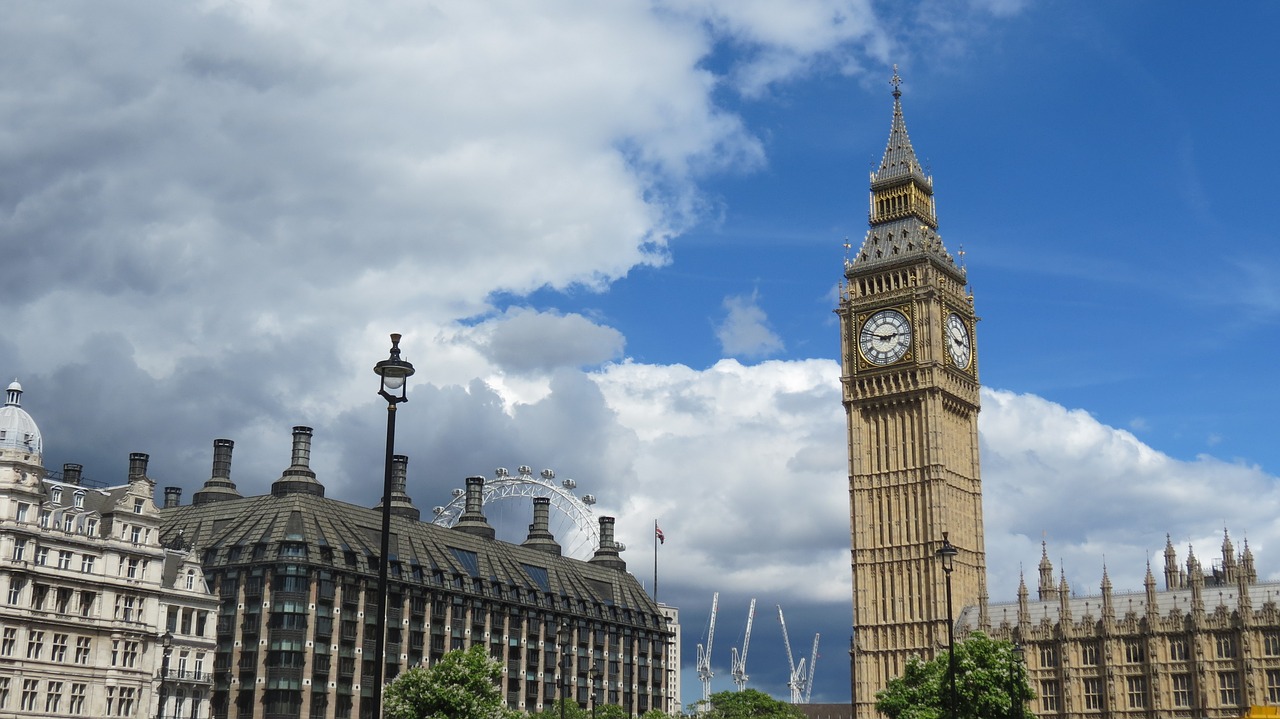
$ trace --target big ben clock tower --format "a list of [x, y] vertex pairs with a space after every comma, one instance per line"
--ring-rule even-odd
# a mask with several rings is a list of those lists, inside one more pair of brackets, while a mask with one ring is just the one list
[[947, 644], [946, 578], [936, 554], [945, 536], [958, 551], [951, 577], [955, 610], [976, 605], [985, 616], [985, 561], [977, 421], [980, 403], [975, 313], [964, 270], [947, 251], [938, 235], [932, 179], [923, 172], [909, 139], [901, 105], [900, 81], [895, 66], [891, 133], [881, 164], [871, 176], [870, 228], [857, 254], [845, 261], [845, 282], [837, 312], [841, 321], [843, 403], [847, 411], [854, 626], [852, 654], [852, 698], [858, 719], [875, 717], [875, 695], [892, 678], [901, 676], [909, 656], [931, 657]]

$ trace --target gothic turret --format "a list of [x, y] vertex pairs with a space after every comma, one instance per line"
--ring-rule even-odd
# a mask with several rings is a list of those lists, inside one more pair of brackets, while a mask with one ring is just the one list
[[1053, 574], [1053, 566], [1047, 554], [1047, 543], [1042, 539], [1042, 557], [1038, 566], [1039, 572], [1038, 598], [1041, 600], [1051, 600], [1057, 598], [1057, 591]]

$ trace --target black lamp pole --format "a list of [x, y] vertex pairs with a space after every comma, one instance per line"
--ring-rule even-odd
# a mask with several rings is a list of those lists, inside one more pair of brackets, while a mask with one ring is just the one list
[[598, 677], [598, 666], [593, 662], [590, 668], [589, 674], [591, 683], [590, 691], [591, 709], [591, 719], [596, 719], [596, 706], [598, 699], [596, 687], [596, 681]]
[[1024, 649], [1020, 643], [1013, 643], [1013, 660], [1011, 664], [1010, 713], [1010, 719], [1021, 719], [1023, 715], [1020, 668], [1024, 661]]
[[954, 560], [959, 552], [949, 541], [947, 532], [943, 532], [943, 546], [935, 552], [941, 562], [945, 576], [946, 593], [948, 640], [948, 666], [950, 693], [950, 711], [949, 716], [953, 719], [958, 719], [958, 706], [956, 690], [956, 683], [954, 629], [954, 618], [952, 604], [952, 571], [954, 567]]
[[173, 637], [171, 632], [167, 631], [161, 637], [161, 644], [163, 652], [162, 657], [162, 664], [160, 673], [159, 696], [156, 718], [161, 719], [165, 716], [165, 707], [168, 698], [166, 681], [168, 677]]
[[562, 622], [559, 627], [558, 638], [560, 646], [560, 681], [559, 685], [560, 701], [560, 719], [565, 719], [566, 706], [567, 676], [567, 661], [565, 648], [571, 638], [570, 629], [567, 622]]
[[384, 471], [384, 490], [382, 500], [378, 586], [377, 590], [379, 603], [376, 617], [374, 658], [375, 668], [374, 682], [371, 694], [373, 719], [380, 719], [382, 692], [385, 677], [386, 651], [385, 652], [390, 544], [391, 503], [393, 484], [392, 466], [393, 462], [396, 411], [398, 403], [407, 402], [406, 380], [415, 373], [412, 364], [401, 359], [399, 345], [401, 334], [390, 334], [392, 344], [388, 359], [378, 362], [373, 369], [382, 380], [378, 394], [388, 401], [388, 406]]

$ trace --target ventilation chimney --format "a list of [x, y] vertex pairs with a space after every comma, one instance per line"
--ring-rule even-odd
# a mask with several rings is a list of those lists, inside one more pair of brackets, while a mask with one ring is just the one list
[[212, 478], [219, 479], [224, 479], [229, 481], [230, 477], [232, 454], [234, 446], [234, 441], [227, 439], [214, 439], [214, 452], [212, 472]]
[[477, 476], [466, 478], [465, 510], [453, 528], [454, 529], [490, 539], [495, 538], [496, 533], [492, 526], [487, 522], [482, 510], [484, 477]]
[[140, 479], [145, 479], [149, 460], [149, 455], [145, 453], [135, 453], [129, 454], [129, 471], [128, 476], [130, 482]]
[[[412, 499], [406, 494], [408, 456], [403, 455], [393, 455], [391, 468], [392, 476], [391, 507], [391, 515], [407, 518], [414, 521], [419, 521], [421, 516], [420, 512], [412, 503]], [[382, 504], [381, 500], [375, 508], [381, 510]]]
[[175, 486], [164, 487], [164, 501], [163, 508], [174, 508], [180, 506], [182, 488]]
[[230, 478], [231, 462], [234, 443], [231, 439], [215, 439], [213, 445], [213, 455], [212, 476], [201, 489], [193, 494], [193, 505], [200, 505], [212, 502], [243, 498]]
[[283, 473], [282, 477], [272, 484], [272, 495], [277, 496], [298, 493], [324, 496], [324, 488], [315, 478], [315, 473], [309, 466], [312, 432], [312, 428], [304, 426], [294, 426], [293, 431], [292, 464]]
[[614, 538], [614, 531], [615, 517], [601, 516], [599, 520], [600, 545], [589, 563], [608, 567], [622, 571], [626, 571], [626, 562], [620, 558], [618, 546]]
[[77, 485], [81, 484], [83, 468], [81, 464], [67, 463], [63, 465], [63, 481], [68, 484]]
[[528, 537], [521, 545], [558, 555], [562, 555], [562, 549], [560, 544], [556, 542], [553, 534], [549, 529], [549, 513], [551, 500], [547, 497], [534, 497], [533, 502], [534, 521], [529, 527]]

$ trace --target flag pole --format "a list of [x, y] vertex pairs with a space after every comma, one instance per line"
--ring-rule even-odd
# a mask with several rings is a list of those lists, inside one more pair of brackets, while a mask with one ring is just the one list
[[658, 538], [659, 528], [656, 518], [654, 524], [654, 534], [653, 538], [654, 546], [654, 574], [653, 591], [655, 604], [658, 600]]

